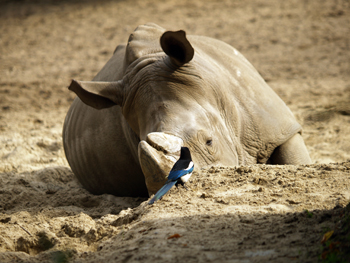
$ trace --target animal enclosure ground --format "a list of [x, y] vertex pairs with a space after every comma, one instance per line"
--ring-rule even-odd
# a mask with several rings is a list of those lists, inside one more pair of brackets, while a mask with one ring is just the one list
[[[346, 221], [346, 206], [350, 199], [350, 2], [346, 0], [336, 1], [279, 1], [275, 0], [231, 1], [172, 1], [137, 0], [123, 1], [39, 1], [0, 1], [0, 258], [0, 262], [168, 262], [314, 262], [330, 254], [330, 248], [320, 242], [324, 234], [334, 229], [334, 240], [343, 246], [341, 223]], [[94, 196], [85, 191], [76, 181], [64, 157], [61, 134], [64, 117], [74, 97], [67, 89], [70, 79], [91, 80], [109, 58], [117, 44], [126, 42], [130, 33], [139, 25], [153, 21], [168, 30], [185, 29], [188, 34], [205, 35], [223, 40], [241, 51], [291, 109], [303, 127], [303, 136], [314, 164], [306, 166], [275, 166], [257, 165], [246, 167], [215, 167], [195, 172], [189, 184], [190, 191], [174, 189], [160, 201], [148, 207], [145, 199], [118, 197], [107, 195]]]

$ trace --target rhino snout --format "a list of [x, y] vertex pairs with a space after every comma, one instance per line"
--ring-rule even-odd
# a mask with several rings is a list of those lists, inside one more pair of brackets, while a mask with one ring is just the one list
[[179, 158], [181, 146], [183, 146], [183, 141], [181, 138], [168, 134], [160, 132], [154, 132], [148, 134], [146, 140], [139, 141], [138, 150], [138, 155], [141, 167], [145, 178], [145, 182], [148, 190], [149, 195], [156, 193], [164, 184], [169, 173], [174, 164]]

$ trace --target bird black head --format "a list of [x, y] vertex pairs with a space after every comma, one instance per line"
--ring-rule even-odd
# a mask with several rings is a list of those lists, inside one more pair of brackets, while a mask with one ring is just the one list
[[192, 160], [191, 156], [190, 151], [187, 147], [181, 147], [180, 159], [183, 160]]

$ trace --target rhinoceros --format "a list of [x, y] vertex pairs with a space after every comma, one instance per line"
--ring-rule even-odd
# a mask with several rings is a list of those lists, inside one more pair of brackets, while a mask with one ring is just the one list
[[122, 196], [147, 196], [156, 192], [164, 183], [169, 172], [179, 156], [181, 146], [188, 146], [197, 170], [211, 165], [234, 166], [256, 164], [309, 164], [311, 160], [301, 135], [302, 129], [290, 110], [282, 100], [267, 84], [257, 71], [240, 52], [231, 46], [221, 41], [204, 36], [188, 35], [183, 31], [168, 31], [155, 24], [147, 24], [138, 27], [129, 37], [127, 45], [119, 45], [107, 63], [92, 81], [79, 81], [73, 80], [68, 88], [77, 94], [67, 114], [63, 129], [63, 141], [65, 153], [72, 170], [83, 186], [92, 193], [97, 194], [107, 193]]

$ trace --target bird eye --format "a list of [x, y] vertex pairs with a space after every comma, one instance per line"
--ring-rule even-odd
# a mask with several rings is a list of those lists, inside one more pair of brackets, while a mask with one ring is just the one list
[[208, 146], [212, 146], [212, 139], [210, 139], [206, 141], [206, 145]]

